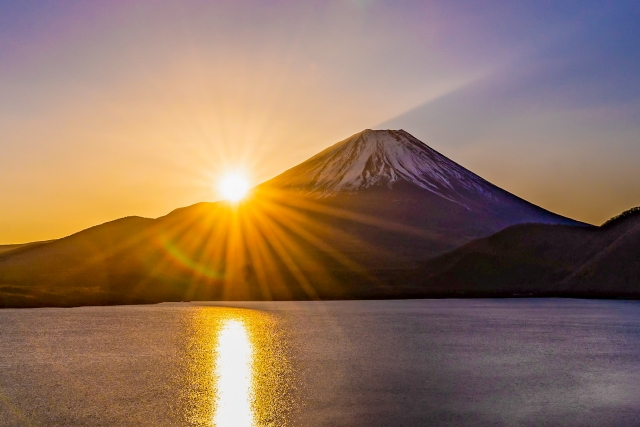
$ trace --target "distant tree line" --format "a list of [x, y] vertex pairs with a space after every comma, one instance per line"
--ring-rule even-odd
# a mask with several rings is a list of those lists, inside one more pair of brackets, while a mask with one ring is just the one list
[[627, 218], [631, 216], [640, 215], [640, 206], [639, 206], [632, 208], [625, 211], [620, 214], [615, 216], [603, 223], [601, 227], [607, 227], [612, 225], [620, 220]]

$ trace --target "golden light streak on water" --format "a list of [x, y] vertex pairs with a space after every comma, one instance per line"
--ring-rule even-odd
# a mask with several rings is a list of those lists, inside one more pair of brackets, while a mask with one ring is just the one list
[[294, 405], [294, 371], [290, 361], [287, 338], [278, 319], [270, 314], [253, 310], [222, 307], [203, 307], [195, 307], [187, 329], [187, 338], [184, 356], [186, 369], [180, 380], [183, 391], [179, 409], [182, 425], [205, 427], [239, 427], [288, 426], [291, 412]]
[[217, 356], [214, 374], [216, 381], [217, 394], [214, 409], [213, 425], [217, 427], [251, 427], [255, 426], [252, 404], [253, 396], [253, 354], [254, 350], [245, 326], [240, 320], [230, 319], [224, 322], [222, 328], [218, 334], [218, 340], [216, 348]]

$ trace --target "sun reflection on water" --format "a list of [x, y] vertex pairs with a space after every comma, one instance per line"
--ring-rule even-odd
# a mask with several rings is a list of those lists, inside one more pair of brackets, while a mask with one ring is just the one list
[[180, 403], [183, 422], [189, 426], [239, 427], [287, 426], [293, 405], [293, 370], [289, 358], [286, 337], [276, 318], [266, 313], [253, 310], [222, 307], [200, 307], [195, 310], [190, 322], [185, 356], [187, 369], [182, 378], [183, 395]]
[[252, 373], [253, 363], [253, 349], [247, 331], [240, 320], [231, 319], [224, 322], [224, 325], [218, 334], [217, 355], [215, 366], [215, 373], [217, 394], [214, 409], [214, 416], [213, 425], [217, 427], [251, 427], [255, 425], [251, 406], [253, 395]]

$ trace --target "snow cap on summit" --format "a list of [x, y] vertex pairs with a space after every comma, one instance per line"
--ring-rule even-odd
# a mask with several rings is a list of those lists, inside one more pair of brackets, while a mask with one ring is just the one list
[[366, 129], [328, 148], [299, 165], [274, 178], [273, 183], [281, 187], [294, 188], [323, 197], [329, 196], [338, 192], [353, 192], [376, 186], [393, 187], [396, 182], [404, 181], [451, 200], [462, 192], [490, 194], [491, 184], [442, 155], [403, 130], [378, 130]]

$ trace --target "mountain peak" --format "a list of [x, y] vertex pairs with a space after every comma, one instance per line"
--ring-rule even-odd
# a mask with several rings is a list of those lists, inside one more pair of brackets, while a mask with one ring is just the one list
[[326, 149], [299, 165], [274, 178], [271, 183], [280, 187], [297, 189], [321, 197], [329, 196], [337, 193], [352, 192], [374, 187], [393, 188], [397, 183], [405, 182], [463, 205], [464, 193], [480, 193], [491, 198], [491, 184], [442, 155], [403, 130], [378, 130], [366, 129]]
[[[368, 142], [374, 142], [382, 140], [389, 138], [396, 139], [402, 136], [416, 139], [410, 134], [402, 129], [397, 130], [389, 129], [366, 129], [362, 131], [353, 135], [341, 142], [352, 141], [358, 137], [364, 138]], [[335, 144], [337, 145], [341, 143]]]

